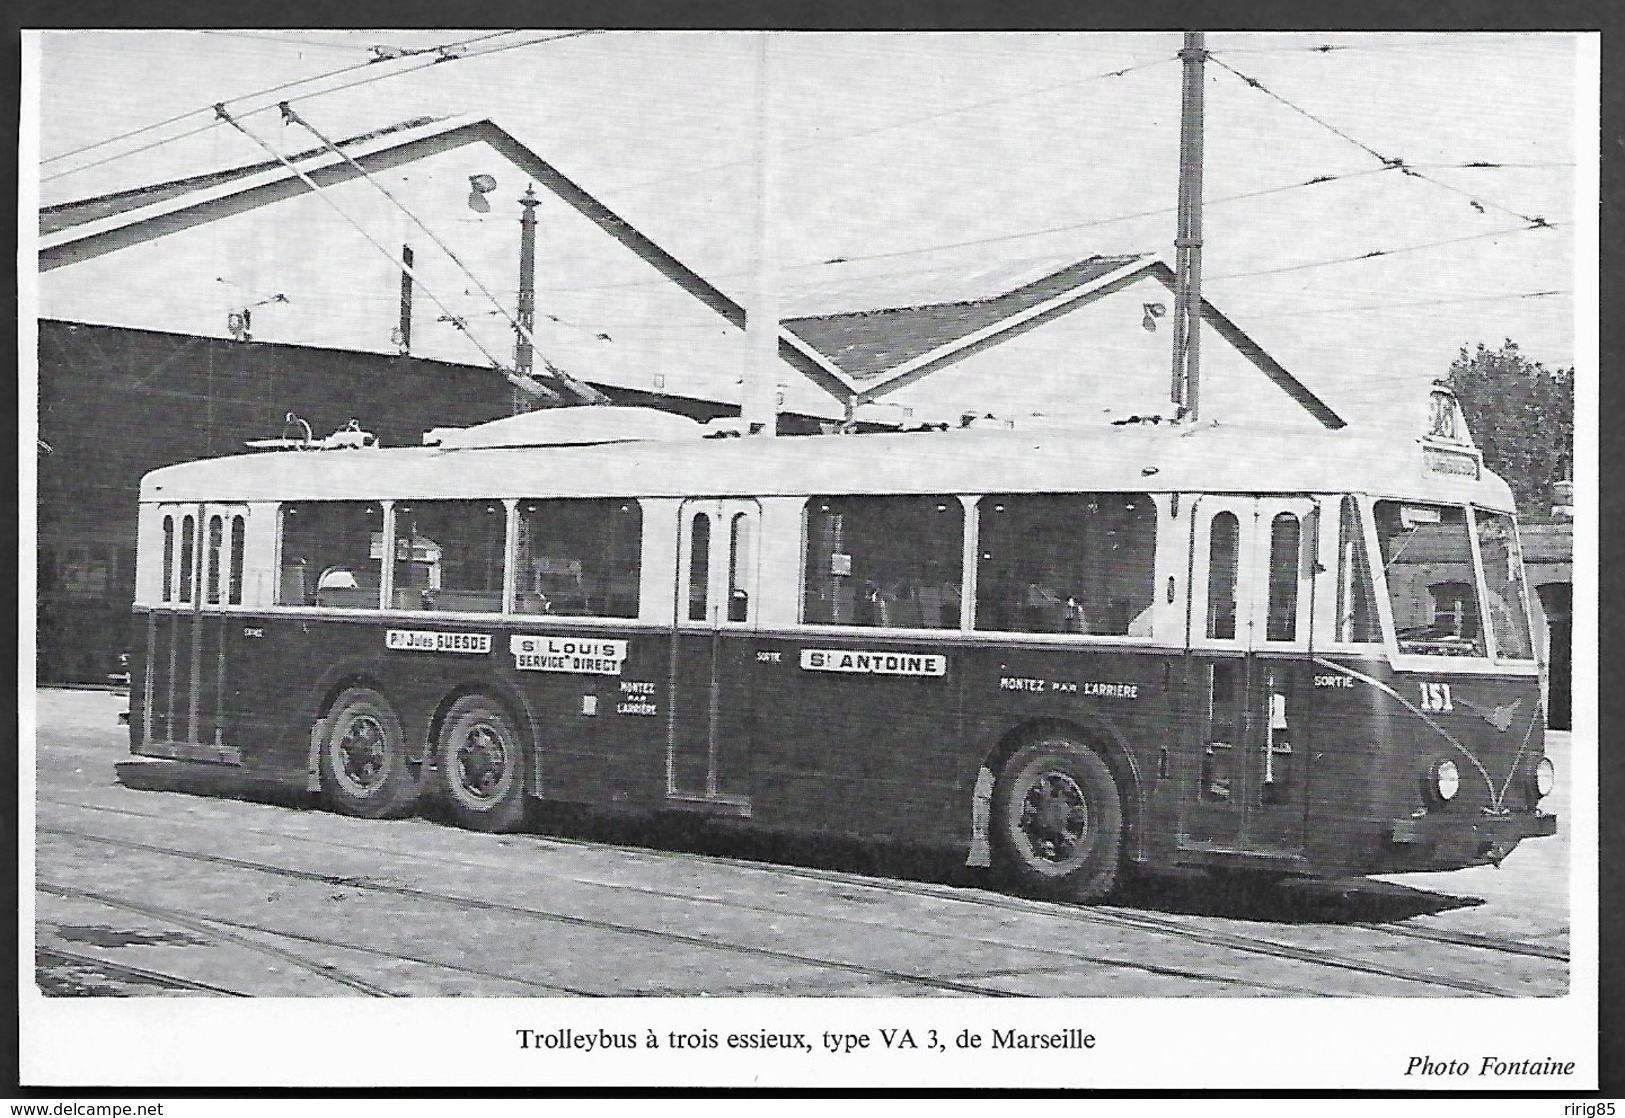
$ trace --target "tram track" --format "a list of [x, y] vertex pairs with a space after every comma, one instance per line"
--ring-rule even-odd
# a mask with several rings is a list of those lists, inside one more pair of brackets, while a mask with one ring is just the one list
[[121, 909], [184, 928], [261, 954], [268, 955], [304, 971], [332, 981], [365, 995], [377, 997], [395, 997], [393, 992], [330, 965], [307, 959], [295, 953], [267, 944], [257, 942], [245, 936], [217, 926], [221, 922], [205, 914], [189, 914], [180, 910], [111, 896], [96, 892], [39, 880], [35, 885], [39, 890], [69, 899], [86, 900]]
[[587, 997], [598, 996], [594, 992], [551, 983], [545, 983], [425, 956], [386, 951], [370, 945], [289, 930], [176, 907], [129, 900], [94, 891], [41, 881], [37, 887], [43, 891], [67, 898], [86, 900], [179, 926], [275, 957], [371, 996], [389, 997], [402, 996], [326, 964], [317, 963], [229, 932], [225, 929], [271, 936], [318, 947], [351, 951], [394, 961], [402, 961], [475, 977], [519, 983], [549, 993]]
[[[67, 828], [41, 826], [41, 833], [238, 869], [451, 906], [465, 910], [509, 914], [589, 930], [647, 938], [655, 941], [809, 966], [947, 992], [983, 996], [1016, 997], [1028, 996], [999, 987], [948, 977], [921, 974], [749, 944], [731, 943], [715, 938], [475, 898], [461, 897], [368, 878], [325, 874], [266, 863], [92, 834]], [[1311, 987], [1233, 976], [1140, 960], [1125, 960], [1056, 948], [1035, 948], [1012, 944], [997, 945], [1062, 956], [1070, 961], [1188, 981], [1202, 981], [1294, 995], [1314, 994]], [[735, 909], [783, 915], [783, 909], [723, 902]], [[643, 890], [681, 901], [705, 900], [675, 891]], [[732, 865], [755, 865], [736, 861]]]
[[[1125, 909], [1086, 908], [889, 878], [883, 881], [843, 871], [762, 863], [707, 854], [677, 853], [640, 848], [640, 854], [677, 861], [700, 861], [823, 883], [1041, 916], [1073, 923], [1144, 932], [1228, 951], [1283, 960], [1485, 996], [1511, 996], [1522, 992], [1468, 978], [1447, 976], [1345, 956], [1319, 948], [1282, 943], [1272, 939], [1192, 926], [1189, 922]], [[675, 932], [430, 891], [368, 879], [324, 874], [60, 828], [41, 827], [47, 833], [316, 882], [368, 890], [467, 909], [502, 912], [574, 926], [768, 958], [959, 993], [1012, 996], [1009, 990], [984, 984], [995, 974], [944, 976], [922, 975]], [[1312, 986], [1255, 979], [1239, 980], [1230, 975], [1139, 960], [1114, 959], [1072, 950], [1017, 944], [998, 944], [1061, 955], [1068, 960], [1186, 980], [1241, 985], [1289, 995], [1312, 995], [1321, 992]], [[1503, 944], [1486, 937], [1444, 933], [1429, 929], [1404, 929], [1418, 938], [1445, 944], [1565, 960], [1563, 953], [1524, 944]], [[700, 896], [678, 890], [582, 881], [586, 884], [649, 893], [680, 902], [724, 904], [734, 908], [783, 915], [782, 909]], [[398, 849], [300, 839], [348, 850], [409, 854]], [[581, 846], [601, 846], [584, 840], [514, 836]], [[331, 946], [365, 950], [367, 946], [318, 940]], [[1348, 925], [1378, 932], [1394, 931], [1379, 925]], [[583, 994], [588, 992], [554, 986], [557, 993]], [[843, 917], [856, 925], [873, 922]]]
[[[1191, 926], [1194, 917], [1159, 916], [1135, 908], [1095, 905], [1088, 908], [956, 886], [813, 867], [693, 851], [677, 851], [637, 845], [639, 855], [646, 857], [751, 869], [806, 880], [859, 886], [885, 892], [979, 904], [1016, 911], [1075, 918], [1112, 914], [1123, 919], [1158, 922], [1174, 933]], [[1546, 945], [1464, 931], [1371, 921], [1345, 921], [1335, 925], [1394, 937], [1567, 963], [1571, 954], [1566, 950]], [[160, 822], [176, 823], [173, 818], [116, 807], [43, 799], [38, 802], [79, 810], [91, 810]], [[558, 835], [519, 834], [507, 838], [589, 849], [615, 846], [598, 840]], [[353, 843], [332, 843], [319, 838], [300, 836], [300, 841], [383, 854], [402, 854], [397, 848]], [[607, 887], [637, 891], [678, 899], [694, 899], [687, 894], [620, 883], [599, 882]], [[242, 833], [287, 838], [285, 832], [256, 828], [240, 828]]]
[[1505, 940], [1476, 933], [1398, 925], [1387, 925], [1369, 922], [1347, 925], [1389, 935], [1457, 946], [1470, 947], [1507, 954], [1540, 958], [1567, 963], [1570, 959], [1570, 952], [1558, 948], [1516, 940]]
[[[1153, 932], [1212, 947], [1440, 987], [1487, 996], [1514, 996], [1518, 993], [1492, 984], [1463, 979], [1448, 979], [1426, 972], [1343, 957], [1321, 949], [1287, 944], [1261, 937], [1198, 928], [1181, 920], [1098, 906], [1088, 908], [993, 894], [975, 895], [968, 891], [895, 880], [878, 883], [860, 876], [833, 871], [774, 866], [773, 872], [788, 876], [904, 894], [1056, 918], [1072, 923], [1126, 928]], [[1479, 948], [1567, 961], [1568, 954], [1517, 942], [1502, 943], [1487, 937], [1412, 929], [1393, 929], [1372, 923], [1344, 925], [1371, 931], [1404, 935], [1448, 945]], [[681, 898], [681, 893], [642, 889]], [[1296, 991], [1309, 994], [1318, 992], [1297, 986]]]
[[[105, 981], [118, 982], [144, 987], [235, 997], [250, 997], [244, 992], [159, 971], [65, 950], [58, 947], [35, 947], [36, 981], [47, 997], [86, 996], [88, 992], [82, 987], [104, 985]], [[110, 987], [105, 995], [118, 996], [124, 992]], [[70, 992], [61, 987], [79, 987]]]

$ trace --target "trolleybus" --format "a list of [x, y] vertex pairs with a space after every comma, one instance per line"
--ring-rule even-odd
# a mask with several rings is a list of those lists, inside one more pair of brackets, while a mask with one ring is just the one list
[[131, 752], [182, 765], [228, 766], [307, 787], [340, 813], [391, 818], [437, 796], [462, 826], [493, 831], [521, 827], [530, 800], [731, 816], [768, 828], [948, 845], [1024, 892], [1086, 900], [1107, 894], [1122, 867], [1200, 866], [1285, 875], [1344, 875], [1449, 869], [1500, 861], [1524, 838], [1555, 834], [1539, 672], [1510, 489], [1485, 468], [1451, 397], [1441, 392], [1416, 438], [1398, 444], [1354, 433], [1138, 423], [1081, 431], [968, 430], [840, 436], [709, 438], [689, 419], [632, 409], [559, 409], [431, 435], [436, 445], [254, 453], [160, 468], [141, 484]]

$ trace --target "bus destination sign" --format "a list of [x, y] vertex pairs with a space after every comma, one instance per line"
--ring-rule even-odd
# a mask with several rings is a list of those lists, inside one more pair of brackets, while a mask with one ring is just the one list
[[1476, 481], [1480, 476], [1479, 460], [1471, 453], [1430, 446], [1423, 446], [1424, 472], [1429, 475], [1462, 478]]
[[386, 648], [392, 650], [485, 654], [491, 651], [492, 643], [490, 634], [389, 629], [386, 634]]
[[510, 648], [517, 670], [558, 672], [581, 674], [621, 675], [628, 648], [628, 641], [541, 635], [511, 635]]
[[946, 657], [939, 654], [908, 653], [889, 651], [862, 651], [803, 648], [800, 653], [800, 665], [803, 670], [902, 676], [942, 677], [946, 675]]

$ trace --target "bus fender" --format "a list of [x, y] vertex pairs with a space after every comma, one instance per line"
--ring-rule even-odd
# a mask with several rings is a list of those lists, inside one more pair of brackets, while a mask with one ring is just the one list
[[1068, 718], [1039, 718], [1022, 722], [1005, 733], [984, 755], [971, 796], [972, 840], [966, 865], [987, 865], [989, 856], [988, 835], [994, 779], [1008, 758], [1029, 743], [1051, 734], [1074, 738], [1098, 752], [1117, 781], [1122, 802], [1124, 831], [1123, 852], [1133, 862], [1144, 862], [1144, 789], [1138, 765], [1127, 741], [1111, 722], [1080, 710]]

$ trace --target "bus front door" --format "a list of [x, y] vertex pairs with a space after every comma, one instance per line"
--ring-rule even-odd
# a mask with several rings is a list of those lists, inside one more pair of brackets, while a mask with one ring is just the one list
[[750, 714], [748, 696], [738, 692], [748, 684], [749, 631], [755, 627], [759, 507], [753, 500], [690, 500], [681, 505], [678, 541], [676, 612], [672, 643], [668, 713], [667, 798], [669, 806], [748, 816], [748, 798]]
[[1317, 503], [1305, 498], [1202, 496], [1193, 501], [1189, 645], [1191, 652], [1195, 739], [1187, 744], [1188, 759], [1181, 767], [1180, 848], [1190, 851], [1253, 856], [1263, 867], [1287, 869], [1302, 854], [1310, 746], [1306, 736], [1313, 691], [1310, 652], [1318, 528]]

